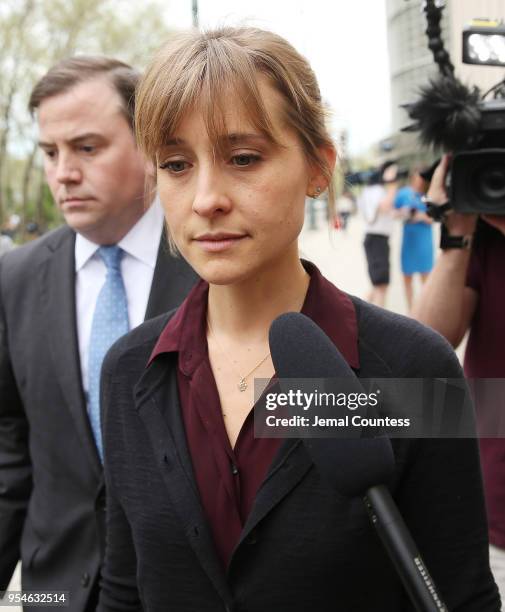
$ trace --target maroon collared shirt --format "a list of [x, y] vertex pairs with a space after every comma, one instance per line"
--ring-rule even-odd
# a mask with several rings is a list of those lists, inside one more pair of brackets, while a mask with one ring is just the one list
[[[255, 497], [283, 440], [254, 437], [253, 408], [245, 420], [234, 447], [232, 448], [224, 425], [217, 388], [210, 364], [206, 336], [206, 323], [208, 284], [202, 281], [191, 292], [162, 332], [151, 355], [150, 362], [163, 352], [178, 352], [178, 385], [182, 415], [190, 454], [203, 509], [209, 522], [217, 552], [226, 568], [239, 539], [244, 525], [253, 506]], [[316, 322], [335, 344], [351, 367], [358, 368], [357, 318], [354, 306], [350, 298], [325, 279], [314, 265], [303, 262], [311, 277], [302, 312]]]

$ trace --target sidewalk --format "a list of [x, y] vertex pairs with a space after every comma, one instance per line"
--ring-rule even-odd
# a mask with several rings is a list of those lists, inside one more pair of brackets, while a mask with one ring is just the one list
[[[323, 274], [327, 278], [341, 289], [362, 299], [366, 299], [371, 286], [368, 276], [365, 256], [363, 247], [364, 235], [364, 222], [358, 213], [349, 219], [347, 231], [330, 229], [323, 210], [318, 210], [318, 230], [309, 230], [307, 222], [301, 235], [300, 244], [302, 255], [317, 265]], [[400, 265], [400, 254], [402, 226], [399, 221], [395, 226], [393, 235], [390, 240], [391, 282], [387, 298], [386, 308], [404, 315], [407, 311]]]
[[[300, 237], [300, 248], [302, 256], [316, 264], [324, 276], [341, 289], [366, 301], [370, 287], [363, 245], [364, 237], [364, 222], [358, 213], [349, 219], [346, 232], [329, 228], [324, 211], [318, 210], [318, 230], [309, 230], [307, 221]], [[390, 241], [390, 284], [387, 297], [386, 308], [402, 315], [408, 315], [400, 263], [402, 224], [399, 220], [395, 225]], [[419, 296], [421, 289], [420, 279], [416, 275], [414, 285], [414, 300]], [[466, 342], [466, 337], [456, 351], [462, 364]], [[439, 228], [436, 224], [434, 228], [434, 244], [439, 245]]]

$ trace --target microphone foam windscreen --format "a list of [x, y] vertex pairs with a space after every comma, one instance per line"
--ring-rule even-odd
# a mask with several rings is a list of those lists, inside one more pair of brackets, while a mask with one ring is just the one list
[[364, 392], [358, 379], [339, 351], [325, 333], [308, 317], [300, 313], [290, 312], [281, 315], [273, 321], [269, 333], [269, 341], [272, 359], [278, 378], [351, 378], [356, 380], [356, 392]]
[[[269, 336], [271, 354], [276, 373], [279, 379], [345, 379], [345, 390], [360, 393], [365, 393], [361, 383], [334, 344], [312, 320], [300, 313], [285, 313], [277, 318], [271, 325]], [[305, 438], [304, 443], [320, 475], [341, 494], [350, 497], [362, 496], [372, 485], [387, 484], [394, 472], [394, 457], [390, 441], [386, 436], [375, 437], [367, 436], [368, 431], [364, 428], [359, 438]]]

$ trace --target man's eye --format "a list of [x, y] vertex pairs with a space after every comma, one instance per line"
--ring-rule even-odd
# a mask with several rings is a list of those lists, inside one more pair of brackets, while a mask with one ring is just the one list
[[260, 159], [258, 155], [246, 154], [240, 154], [232, 157], [232, 161], [233, 165], [242, 167], [251, 165], [256, 162]]
[[52, 150], [47, 150], [47, 148], [44, 152], [45, 157], [49, 158], [50, 159], [54, 159], [56, 156], [56, 151]]
[[95, 146], [91, 145], [82, 145], [80, 148], [81, 151], [85, 153], [93, 153], [95, 150]]
[[160, 165], [160, 169], [167, 169], [174, 173], [180, 173], [184, 171], [188, 167], [188, 163], [184, 161], [180, 160], [176, 160], [174, 161], [169, 161], [165, 162]]

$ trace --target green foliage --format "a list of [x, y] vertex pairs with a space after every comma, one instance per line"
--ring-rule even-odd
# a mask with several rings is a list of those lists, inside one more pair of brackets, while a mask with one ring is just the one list
[[62, 216], [59, 210], [55, 204], [49, 189], [46, 183], [43, 183], [42, 188], [42, 195], [40, 208], [39, 210], [35, 204], [33, 211], [33, 216], [32, 218], [36, 220], [40, 227], [44, 229], [51, 229], [58, 226], [62, 223]]
[[41, 185], [41, 161], [38, 155], [33, 159], [35, 136], [34, 122], [26, 110], [31, 89], [39, 78], [58, 60], [76, 54], [96, 54], [113, 56], [140, 68], [144, 67], [153, 51], [171, 34], [159, 13], [168, 6], [152, 0], [134, 4], [128, 0], [0, 0], [0, 111], [0, 226], [9, 214], [16, 212], [22, 216], [23, 221], [38, 219], [39, 225], [49, 227], [60, 222], [60, 216], [53, 203], [48, 190]]

